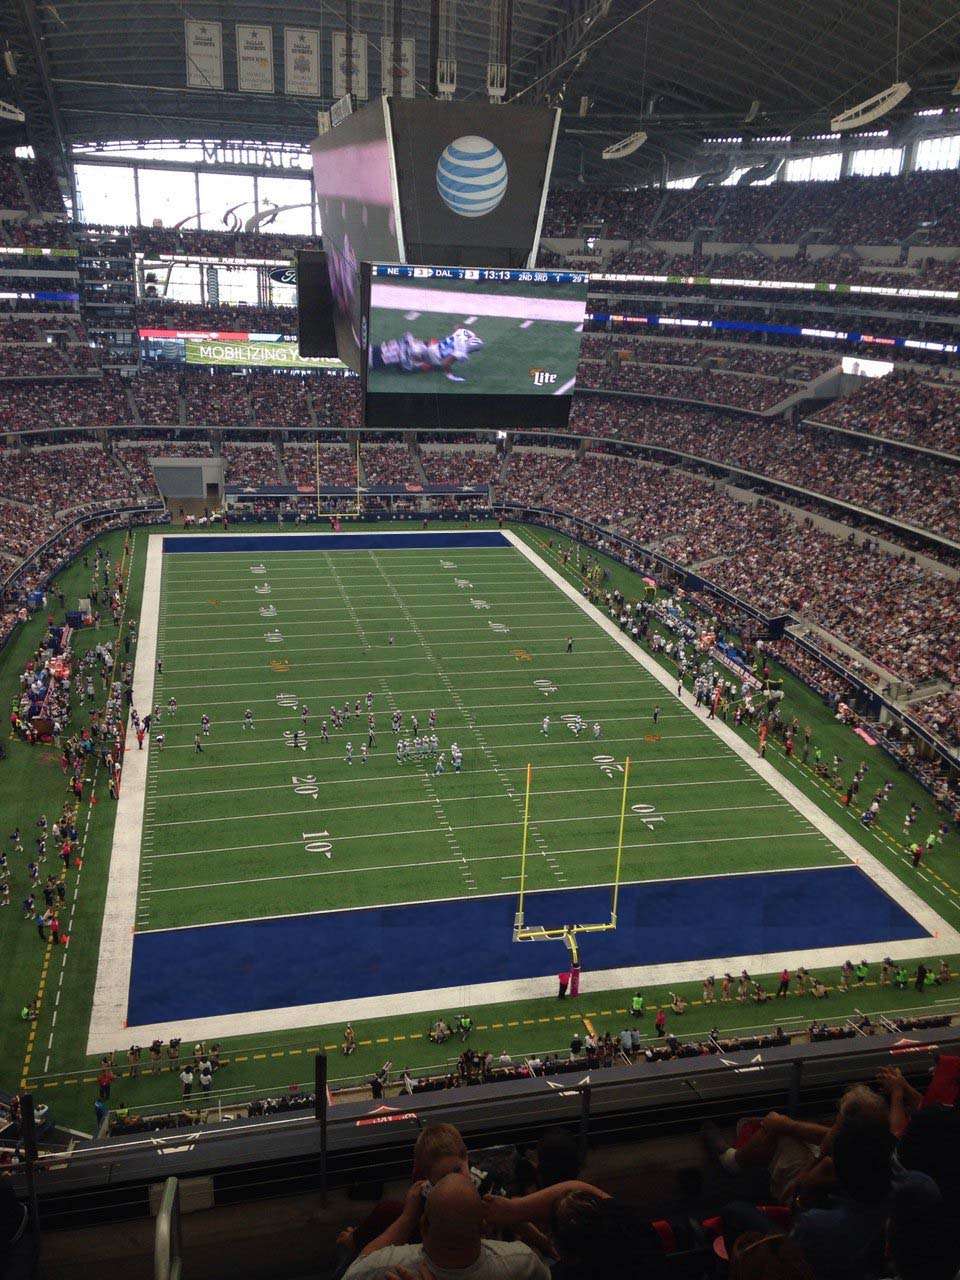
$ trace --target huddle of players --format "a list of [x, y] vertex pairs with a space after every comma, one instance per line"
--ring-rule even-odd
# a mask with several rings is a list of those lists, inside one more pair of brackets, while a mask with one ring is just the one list
[[[430, 732], [421, 735], [418, 717], [413, 713], [410, 718], [410, 727], [413, 737], [403, 736], [403, 713], [396, 709], [392, 715], [392, 727], [396, 740], [396, 758], [399, 765], [412, 761], [416, 763], [431, 759], [435, 759], [434, 772], [439, 774], [445, 771], [446, 753], [441, 751], [436, 729], [437, 716], [435, 709], [431, 708], [428, 714], [428, 725]], [[455, 772], [461, 773], [463, 756], [458, 744], [454, 741], [449, 749]]]

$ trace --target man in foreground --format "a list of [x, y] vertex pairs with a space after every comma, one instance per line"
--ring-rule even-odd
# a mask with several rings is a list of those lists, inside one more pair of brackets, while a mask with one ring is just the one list
[[[483, 1239], [484, 1204], [469, 1177], [459, 1173], [451, 1173], [440, 1179], [424, 1196], [425, 1182], [414, 1183], [407, 1194], [403, 1212], [385, 1231], [368, 1245], [346, 1273], [344, 1280], [382, 1280], [388, 1273], [401, 1274], [400, 1267], [416, 1276], [421, 1265], [437, 1280], [548, 1280], [549, 1272], [537, 1255], [525, 1243]], [[422, 1244], [407, 1243], [419, 1225]]]

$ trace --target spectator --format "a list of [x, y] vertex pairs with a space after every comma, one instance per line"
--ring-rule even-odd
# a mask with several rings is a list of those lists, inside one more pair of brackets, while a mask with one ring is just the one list
[[[459, 1173], [449, 1173], [434, 1184], [425, 1198], [423, 1183], [414, 1183], [407, 1194], [401, 1216], [365, 1248], [345, 1274], [351, 1280], [379, 1280], [400, 1267], [406, 1267], [415, 1273], [421, 1265], [438, 1280], [454, 1280], [461, 1276], [475, 1280], [548, 1280], [549, 1272], [534, 1252], [525, 1244], [483, 1238], [484, 1204], [469, 1178]], [[422, 1241], [419, 1245], [408, 1242], [419, 1224]]]

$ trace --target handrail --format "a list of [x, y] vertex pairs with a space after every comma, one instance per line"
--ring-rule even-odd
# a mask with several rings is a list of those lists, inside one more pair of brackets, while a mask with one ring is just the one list
[[154, 1280], [180, 1280], [182, 1267], [181, 1206], [180, 1202], [179, 1181], [176, 1177], [168, 1177], [164, 1185], [163, 1195], [156, 1219], [154, 1257]]

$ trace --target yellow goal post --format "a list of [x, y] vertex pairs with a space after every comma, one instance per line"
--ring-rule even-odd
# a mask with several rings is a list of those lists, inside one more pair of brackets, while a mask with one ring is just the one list
[[527, 767], [522, 830], [520, 883], [517, 909], [514, 921], [513, 938], [514, 942], [561, 940], [570, 952], [572, 965], [579, 965], [579, 951], [577, 935], [615, 930], [617, 926], [618, 907], [631, 758], [627, 757], [624, 764], [614, 875], [611, 891], [611, 903], [609, 919], [597, 922], [577, 922], [559, 925], [529, 923], [526, 918], [528, 840], [530, 801], [533, 776], [532, 764]]

